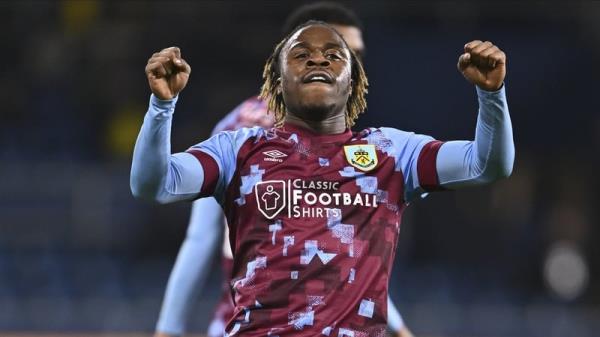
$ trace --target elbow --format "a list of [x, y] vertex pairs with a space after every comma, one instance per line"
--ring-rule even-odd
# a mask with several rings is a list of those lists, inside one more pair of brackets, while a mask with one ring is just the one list
[[153, 189], [146, 187], [131, 178], [130, 187], [132, 194], [136, 199], [154, 203], [161, 204], [167, 204], [168, 200], [159, 194], [161, 193], [156, 193]]
[[514, 166], [515, 154], [514, 146], [512, 147], [511, 147], [507, 154], [498, 166], [498, 179], [507, 178], [512, 174]]
[[488, 169], [479, 176], [479, 182], [485, 184], [494, 182], [499, 180], [508, 178], [512, 174], [513, 168], [513, 159], [505, 162], [499, 163]]
[[513, 162], [512, 159], [509, 163], [505, 163], [498, 171], [498, 179], [502, 179], [510, 177], [513, 171], [514, 160]]
[[148, 193], [147, 189], [145, 189], [139, 184], [133, 181], [130, 182], [130, 187], [132, 194], [136, 199], [141, 200], [154, 202], [156, 201], [154, 197], [153, 197], [151, 193]]
[[495, 161], [491, 159], [481, 176], [487, 183], [503, 179], [510, 177], [513, 171], [515, 154], [514, 147], [512, 147], [503, 153], [503, 155], [497, 156]]
[[143, 191], [137, 190], [132, 189], [132, 194], [136, 199], [141, 200], [152, 203], [163, 205], [171, 203], [172, 201], [166, 197], [162, 196], [163, 195], [157, 194], [147, 193]]
[[163, 195], [157, 195], [149, 200], [157, 204], [164, 205], [168, 204], [173, 202], [174, 201], [170, 199]]
[[130, 179], [129, 183], [131, 192], [135, 199], [146, 200], [148, 199], [148, 191], [147, 184], [144, 183], [145, 179], [143, 179], [143, 176], [136, 167], [135, 162], [133, 163], [130, 175]]
[[130, 189], [133, 196], [137, 199], [144, 199], [144, 195], [143, 190], [140, 186], [142, 184], [139, 184], [132, 176], [130, 179]]
[[515, 148], [514, 143], [511, 136], [510, 145], [506, 147], [506, 150], [499, 166], [499, 178], [508, 178], [512, 174], [514, 165], [515, 155]]

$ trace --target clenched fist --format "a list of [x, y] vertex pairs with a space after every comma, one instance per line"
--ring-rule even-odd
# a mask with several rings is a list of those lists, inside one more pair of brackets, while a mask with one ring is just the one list
[[506, 57], [505, 53], [492, 43], [488, 41], [483, 42], [479, 40], [475, 40], [468, 43], [464, 46], [464, 52], [459, 58], [457, 66], [458, 69], [468, 81], [487, 91], [496, 91], [501, 87], [506, 74]]
[[152, 93], [160, 99], [165, 100], [171, 99], [177, 95], [186, 85], [191, 72], [191, 68], [187, 62], [181, 58], [181, 53], [179, 47], [170, 47], [153, 54], [146, 65], [145, 70]]

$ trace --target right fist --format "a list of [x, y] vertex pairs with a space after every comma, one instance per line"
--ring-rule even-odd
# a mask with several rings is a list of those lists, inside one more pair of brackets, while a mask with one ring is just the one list
[[179, 47], [170, 47], [153, 54], [146, 65], [145, 70], [152, 93], [161, 100], [168, 100], [174, 98], [186, 85], [191, 72], [191, 68], [187, 62], [181, 58], [181, 53]]

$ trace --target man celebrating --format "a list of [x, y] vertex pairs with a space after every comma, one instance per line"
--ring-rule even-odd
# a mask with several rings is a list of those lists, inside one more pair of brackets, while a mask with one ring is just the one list
[[[397, 241], [401, 213], [407, 203], [423, 192], [487, 183], [510, 174], [514, 157], [511, 125], [503, 87], [506, 65], [505, 54], [490, 42], [473, 41], [465, 45], [465, 52], [459, 57], [458, 68], [466, 78], [477, 86], [480, 108], [474, 141], [439, 142], [430, 137], [390, 128], [371, 128], [355, 134], [349, 129], [366, 106], [367, 79], [361, 64], [335, 29], [322, 22], [310, 22], [297, 28], [277, 46], [265, 67], [262, 95], [275, 115], [276, 127], [268, 130], [258, 127], [219, 134], [185, 152], [170, 155], [170, 125], [178, 95], [189, 79], [191, 69], [177, 48], [169, 48], [153, 55], [145, 68], [153, 95], [134, 152], [130, 185], [134, 195], [165, 203], [213, 195], [224, 208], [230, 228], [230, 240], [234, 253], [234, 278], [235, 312], [227, 327], [227, 336], [383, 336], [386, 324], [388, 280]], [[273, 209], [260, 208], [260, 197], [271, 189], [282, 195]], [[278, 161], [266, 160], [270, 153], [277, 153]], [[275, 235], [268, 229], [274, 224], [280, 225]]]
[[[220, 228], [224, 228], [221, 263], [223, 280], [221, 297], [215, 308], [207, 333], [208, 337], [223, 337], [225, 324], [233, 314], [234, 306], [231, 297], [231, 270], [233, 263], [233, 258], [229, 244], [226, 223], [223, 219], [221, 206], [212, 198], [201, 198], [193, 203], [191, 215], [185, 239], [181, 247], [170, 276], [156, 327], [155, 337], [174, 337], [183, 335], [187, 319], [192, 314], [191, 310], [207, 274], [211, 272], [212, 253], [217, 245], [221, 232]], [[344, 39], [350, 49], [362, 59], [365, 47], [362, 37], [363, 25], [355, 12], [339, 3], [323, 1], [312, 3], [299, 7], [290, 14], [282, 28], [285, 36], [299, 25], [311, 20], [319, 20], [330, 24]], [[232, 131], [244, 127], [260, 126], [264, 128], [272, 128], [274, 121], [273, 114], [268, 114], [266, 101], [253, 97], [243, 102], [219, 122], [213, 131], [213, 135], [222, 131]], [[388, 297], [388, 326], [391, 337], [413, 337], [391, 299]], [[277, 232], [278, 224], [272, 224], [273, 236]], [[261, 199], [266, 203], [269, 196], [263, 195]], [[275, 157], [270, 160], [281, 160]], [[277, 157], [277, 153], [269, 153]]]

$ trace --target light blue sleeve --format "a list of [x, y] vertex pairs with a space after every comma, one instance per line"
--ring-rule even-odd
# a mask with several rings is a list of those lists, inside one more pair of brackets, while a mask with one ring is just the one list
[[411, 201], [416, 196], [424, 192], [419, 183], [418, 168], [418, 161], [420, 153], [424, 146], [435, 140], [432, 137], [412, 132], [408, 132], [392, 128], [381, 127], [380, 129], [385, 136], [392, 141], [393, 147], [386, 149], [395, 157], [396, 167], [396, 171], [402, 172], [404, 179], [404, 200]]
[[168, 203], [183, 200], [191, 200], [198, 197], [215, 195], [218, 200], [235, 172], [237, 152], [248, 138], [259, 135], [263, 130], [257, 127], [252, 129], [244, 128], [237, 131], [221, 132], [207, 140], [192, 147], [185, 152], [172, 154], [170, 140], [172, 117], [177, 99], [163, 101], [152, 95], [149, 107], [135, 145], [130, 180], [130, 186], [134, 196], [162, 203]]
[[463, 187], [488, 183], [501, 178], [508, 177], [512, 172], [515, 153], [511, 121], [504, 86], [496, 92], [485, 91], [477, 87], [479, 106], [479, 111], [474, 141], [452, 141], [444, 143], [439, 150], [436, 163], [440, 186], [447, 188], [455, 189]]
[[195, 198], [199, 193], [204, 180], [204, 171], [198, 160], [193, 155], [186, 153], [179, 153], [172, 155], [170, 140], [172, 117], [178, 97], [171, 100], [161, 100], [152, 95], [150, 99], [150, 104], [134, 148], [130, 180], [130, 187], [134, 196], [162, 203], [167, 203], [182, 200], [189, 200]]
[[398, 310], [391, 299], [388, 294], [387, 303], [387, 308], [388, 326], [393, 332], [398, 333], [404, 326], [405, 325], [402, 317]]
[[[399, 130], [391, 128], [379, 128], [384, 136], [392, 141], [393, 146], [382, 150], [394, 156], [396, 161], [396, 170], [401, 171], [404, 177], [404, 198], [408, 203], [417, 196], [429, 191], [444, 189], [453, 189], [487, 183], [511, 175], [515, 154], [511, 122], [504, 87], [495, 92], [488, 92], [478, 88], [479, 112], [476, 126], [475, 139], [471, 141], [452, 141], [444, 142], [436, 141], [432, 137]], [[377, 137], [373, 136], [370, 141], [377, 144]]]
[[169, 278], [159, 317], [156, 328], [158, 332], [167, 333], [173, 335], [182, 335], [185, 331], [186, 324], [198, 295], [204, 285], [206, 277], [211, 271], [212, 256], [219, 243], [224, 223], [223, 214], [220, 206], [214, 198], [203, 198], [194, 202], [186, 237], [180, 249], [174, 266]]

